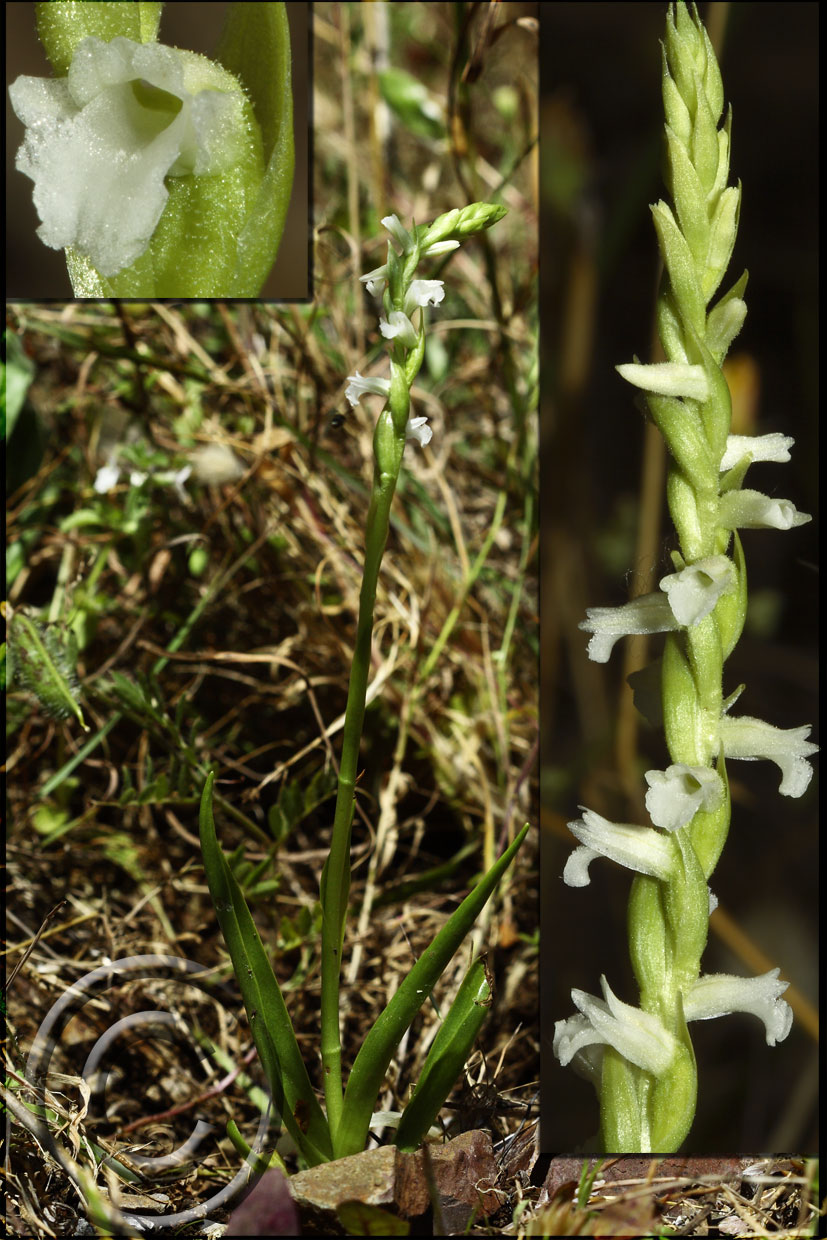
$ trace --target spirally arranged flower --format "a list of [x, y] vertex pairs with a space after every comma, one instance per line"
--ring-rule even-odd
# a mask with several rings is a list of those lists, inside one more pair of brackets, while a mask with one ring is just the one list
[[621, 1002], [601, 976], [602, 1000], [576, 988], [571, 994], [577, 1014], [555, 1023], [554, 1051], [561, 1064], [575, 1064], [597, 1086], [601, 1109], [601, 1148], [615, 1152], [674, 1151], [686, 1139], [695, 1114], [698, 1072], [686, 1023], [746, 1011], [763, 1020], [768, 1046], [785, 1039], [793, 1023], [777, 968], [752, 979], [700, 972], [714, 900], [708, 884], [730, 831], [731, 808], [727, 764], [731, 760], [771, 760], [781, 769], [780, 794], [801, 798], [812, 778], [810, 726], [786, 729], [730, 712], [744, 685], [724, 696], [724, 667], [742, 632], [747, 612], [746, 566], [739, 529], [793, 530], [811, 520], [791, 503], [742, 486], [753, 462], [788, 462], [793, 439], [778, 432], [753, 438], [730, 433], [731, 400], [721, 363], [746, 317], [745, 274], [712, 305], [734, 248], [741, 200], [740, 186], [728, 186], [732, 113], [722, 122], [723, 86], [712, 46], [694, 6], [669, 6], [663, 50], [663, 91], [669, 201], [657, 202], [651, 210], [665, 269], [657, 304], [658, 329], [666, 360], [646, 365], [637, 360], [616, 367], [623, 378], [644, 393], [645, 409], [664, 437], [670, 456], [667, 497], [680, 548], [671, 552], [674, 571], [662, 577], [657, 590], [615, 608], [589, 608], [580, 628], [589, 633], [588, 656], [606, 663], [617, 640], [632, 634], [665, 634], [663, 654], [657, 666], [669, 763], [664, 771], [646, 771], [648, 825], [614, 823], [588, 808], [568, 826], [578, 843], [566, 862], [563, 878], [569, 886], [586, 887], [592, 861], [603, 857], [633, 871], [627, 926], [631, 960], [641, 999], [638, 1007]]

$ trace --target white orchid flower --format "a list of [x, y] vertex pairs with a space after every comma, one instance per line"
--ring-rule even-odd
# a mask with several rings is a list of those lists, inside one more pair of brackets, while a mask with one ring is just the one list
[[405, 298], [405, 311], [409, 316], [418, 307], [424, 307], [428, 305], [438, 306], [444, 298], [444, 282], [440, 280], [426, 280], [414, 279], [411, 284]]
[[380, 317], [380, 332], [386, 339], [399, 339], [408, 348], [414, 348], [418, 341], [418, 334], [407, 314], [401, 311], [390, 311], [387, 321], [384, 317]]
[[726, 974], [703, 975], [690, 988], [684, 999], [684, 1013], [686, 1020], [709, 1019], [738, 1011], [752, 1013], [765, 1023], [767, 1045], [772, 1046], [788, 1037], [793, 1021], [793, 1013], [788, 1003], [780, 998], [790, 983], [778, 981], [780, 969], [776, 968], [750, 979]]
[[779, 790], [784, 795], [796, 798], [804, 794], [811, 780], [813, 772], [808, 758], [818, 751], [819, 746], [806, 740], [812, 725], [789, 729], [778, 728], [754, 717], [723, 715], [719, 721], [719, 734], [727, 758], [747, 760], [769, 759], [777, 765], [783, 774]]
[[621, 1002], [612, 992], [605, 977], [600, 977], [604, 1000], [574, 988], [571, 993], [573, 1002], [581, 1014], [555, 1023], [553, 1051], [564, 1067], [585, 1048], [597, 1044], [610, 1045], [631, 1062], [646, 1071], [659, 1075], [666, 1071], [674, 1059], [678, 1046], [677, 1040], [665, 1027], [657, 1016]]
[[668, 838], [651, 827], [613, 823], [593, 811], [580, 807], [583, 811], [583, 817], [568, 823], [568, 828], [581, 844], [568, 858], [563, 875], [564, 882], [569, 886], [580, 887], [590, 884], [588, 866], [598, 856], [607, 857], [630, 869], [664, 880], [670, 877], [674, 863], [674, 853]]
[[715, 770], [707, 767], [692, 766], [679, 763], [671, 765], [664, 771], [652, 770], [645, 773], [645, 778], [649, 788], [645, 800], [646, 808], [654, 825], [672, 832], [687, 824], [699, 810], [714, 812], [723, 804], [725, 794], [723, 782]]
[[785, 530], [805, 524], [812, 520], [811, 515], [799, 512], [791, 501], [772, 498], [754, 490], [735, 490], [724, 493], [720, 498], [719, 517], [721, 525], [729, 529], [752, 528], [769, 528]]
[[638, 597], [621, 606], [612, 608], [587, 608], [587, 620], [580, 622], [579, 628], [592, 634], [588, 647], [588, 658], [601, 663], [607, 662], [616, 641], [625, 636], [635, 634], [646, 634], [674, 630], [680, 627], [670, 607], [667, 595], [660, 591]]
[[349, 382], [345, 394], [352, 407], [356, 406], [363, 395], [368, 394], [378, 394], [387, 398], [390, 392], [390, 380], [377, 377], [363, 377], [357, 371], [354, 376], [348, 376]]
[[751, 436], [731, 435], [727, 436], [727, 445], [720, 464], [721, 471], [732, 469], [744, 456], [749, 455], [753, 462], [787, 462], [791, 459], [789, 450], [794, 444], [794, 438], [778, 433], [771, 433], [761, 436]]
[[37, 234], [51, 248], [73, 247], [107, 277], [134, 263], [146, 249], [170, 197], [164, 179], [187, 175], [216, 175], [236, 163], [245, 127], [244, 96], [236, 79], [202, 56], [154, 43], [141, 44], [120, 36], [107, 42], [91, 36], [80, 41], [66, 77], [51, 79], [21, 76], [8, 88], [13, 108], [28, 129], [15, 165], [35, 182], [34, 201], [42, 222]]
[[726, 556], [716, 555], [695, 562], [661, 579], [660, 586], [667, 594], [671, 611], [680, 625], [688, 627], [697, 623], [712, 611], [721, 596], [734, 590], [736, 585], [736, 573], [734, 565]]
[[427, 416], [418, 416], [416, 417], [409, 417], [406, 428], [406, 438], [417, 442], [423, 447], [431, 441], [433, 432], [431, 428], [427, 424]]

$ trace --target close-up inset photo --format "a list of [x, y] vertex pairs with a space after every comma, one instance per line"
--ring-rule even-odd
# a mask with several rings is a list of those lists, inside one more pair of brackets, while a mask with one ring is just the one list
[[6, 293], [11, 298], [254, 298], [295, 301], [312, 295], [309, 224], [310, 6], [303, 3], [55, 3], [6, 5], [6, 176], [7, 180]]

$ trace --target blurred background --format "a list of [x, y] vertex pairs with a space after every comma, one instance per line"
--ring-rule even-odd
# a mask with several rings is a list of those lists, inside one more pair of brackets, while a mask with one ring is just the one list
[[[542, 323], [541, 485], [542, 913], [543, 1149], [570, 1152], [597, 1132], [598, 1112], [594, 1089], [551, 1055], [554, 1021], [573, 1015], [572, 986], [598, 995], [602, 972], [620, 999], [637, 1002], [624, 925], [630, 873], [608, 862], [593, 864], [590, 888], [564, 887], [561, 871], [574, 842], [565, 825], [585, 805], [616, 821], [642, 821], [643, 770], [667, 765], [662, 738], [633, 711], [625, 679], [636, 658], [631, 642], [619, 643], [606, 666], [586, 659], [587, 636], [576, 628], [589, 605], [616, 606], [669, 569], [668, 550], [676, 544], [663, 498], [662, 456], [646, 448], [645, 424], [614, 365], [651, 355], [658, 252], [648, 205], [665, 195], [660, 172], [662, 117], [660, 80], [666, 5], [560, 3], [543, 7], [541, 29], [541, 289]], [[818, 327], [817, 322], [818, 119], [817, 5], [700, 5], [720, 55], [726, 103], [733, 106], [731, 180], [744, 182], [740, 230], [723, 292], [748, 268], [747, 321], [729, 354], [735, 428], [746, 434], [780, 431], [796, 437], [790, 465], [754, 465], [748, 483], [813, 514], [813, 523], [789, 532], [744, 532], [751, 604], [744, 636], [725, 668], [725, 693], [747, 684], [738, 709], [783, 727], [817, 724]], [[711, 884], [722, 905], [713, 919], [703, 969], [751, 974], [779, 965], [797, 1018], [787, 1041], [768, 1049], [762, 1025], [752, 1017], [732, 1016], [689, 1026], [699, 1064], [700, 1092], [696, 1121], [685, 1148], [693, 1153], [813, 1150], [817, 1147], [817, 763], [813, 783], [800, 801], [779, 797], [779, 772], [772, 763], [730, 763], [734, 811], [729, 839]], [[642, 510], [647, 537], [638, 541]]]

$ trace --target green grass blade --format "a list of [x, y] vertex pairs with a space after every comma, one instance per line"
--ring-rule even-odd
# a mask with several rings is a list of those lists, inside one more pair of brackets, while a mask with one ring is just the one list
[[337, 1158], [363, 1150], [366, 1140], [372, 1111], [390, 1060], [404, 1033], [413, 1020], [499, 882], [524, 841], [529, 828], [527, 823], [515, 839], [449, 919], [416, 963], [371, 1029], [357, 1056], [346, 1088], [342, 1118], [332, 1137]]
[[333, 1158], [327, 1120], [313, 1091], [278, 983], [238, 884], [231, 872], [216, 837], [212, 807], [212, 795], [215, 773], [210, 771], [202, 794], [200, 814], [200, 836], [206, 874], [219, 922], [242, 994], [255, 1043], [269, 1082], [275, 1104], [291, 1136], [310, 1166]]
[[478, 958], [472, 964], [465, 976], [454, 1001], [432, 1044], [412, 1097], [402, 1114], [395, 1143], [403, 1152], [412, 1152], [417, 1149], [452, 1089], [469, 1055], [471, 1048], [492, 1002], [492, 994], [482, 958]]

